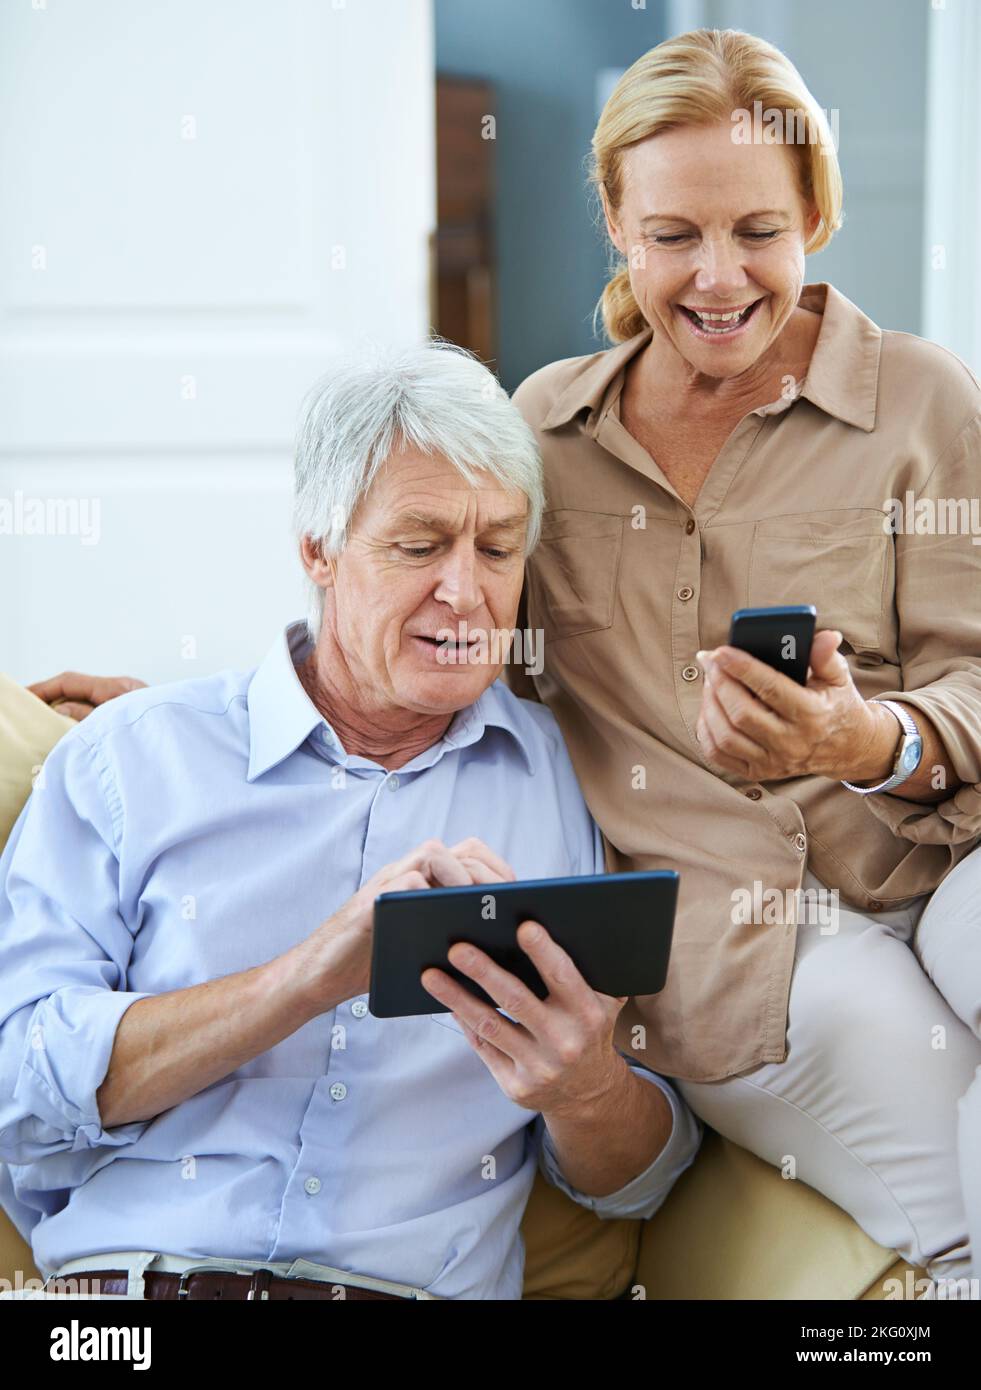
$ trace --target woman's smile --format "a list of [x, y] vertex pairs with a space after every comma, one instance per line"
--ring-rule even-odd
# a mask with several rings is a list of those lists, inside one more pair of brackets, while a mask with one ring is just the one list
[[693, 336], [703, 341], [729, 341], [744, 334], [758, 316], [757, 311], [766, 296], [761, 296], [740, 310], [709, 310], [702, 308], [698, 310], [682, 304], [674, 305], [675, 309]]

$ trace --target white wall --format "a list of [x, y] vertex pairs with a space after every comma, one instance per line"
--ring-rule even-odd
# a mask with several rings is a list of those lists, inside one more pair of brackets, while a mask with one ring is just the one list
[[[410, 342], [428, 331], [428, 238], [435, 221], [431, 0], [169, 0], [164, 4], [109, 0], [27, 0], [0, 8], [0, 669], [27, 681], [68, 668], [166, 681], [260, 661], [280, 624], [302, 612], [300, 572], [289, 530], [292, 440], [299, 400], [334, 354], [362, 337]], [[48, 534], [24, 534], [41, 514]]]
[[928, 93], [926, 167], [925, 271], [923, 289], [923, 334], [958, 354], [977, 375], [981, 375], [981, 79], [981, 7], [976, 0], [945, 0], [930, 11], [928, 30]]

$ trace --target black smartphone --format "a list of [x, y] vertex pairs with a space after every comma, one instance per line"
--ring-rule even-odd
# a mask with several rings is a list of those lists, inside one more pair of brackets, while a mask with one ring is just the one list
[[377, 1018], [449, 1012], [421, 983], [420, 975], [428, 966], [437, 966], [487, 1003], [495, 1003], [474, 981], [452, 967], [446, 957], [451, 944], [461, 941], [471, 942], [524, 982], [541, 999], [548, 992], [530, 958], [517, 943], [517, 926], [527, 918], [541, 923], [569, 955], [591, 988], [612, 996], [656, 994], [663, 988], [667, 970], [678, 891], [679, 874], [671, 869], [539, 880], [494, 882], [462, 887], [440, 887], [380, 894], [375, 901], [369, 1009]]
[[746, 652], [802, 685], [806, 684], [810, 652], [816, 624], [816, 610], [813, 604], [736, 610], [732, 617], [729, 645]]

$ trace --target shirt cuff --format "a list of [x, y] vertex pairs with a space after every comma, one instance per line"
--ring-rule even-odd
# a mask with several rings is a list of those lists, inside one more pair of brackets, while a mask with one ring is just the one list
[[55, 1152], [73, 1152], [100, 1147], [117, 1147], [136, 1142], [151, 1121], [145, 1120], [104, 1129], [95, 1096], [107, 1073], [118, 1026], [124, 1012], [136, 1001], [153, 995], [105, 990], [92, 987], [66, 987], [39, 1001], [28, 1024], [24, 1055], [14, 1092], [14, 1111], [23, 1118], [0, 1132], [0, 1160], [20, 1165], [36, 1162]]
[[969, 780], [972, 774], [969, 767], [975, 760], [963, 737], [959, 722], [953, 718], [947, 706], [950, 696], [938, 688], [926, 687], [918, 691], [897, 691], [876, 695], [877, 700], [892, 699], [922, 712], [935, 728], [956, 771], [958, 763], [969, 776], [958, 789], [942, 801], [925, 803], [907, 799], [893, 793], [871, 794], [863, 798], [870, 812], [887, 825], [896, 835], [913, 843], [935, 845], [953, 845], [967, 842], [981, 836], [981, 785]]
[[665, 1079], [629, 1058], [624, 1058], [632, 1071], [649, 1083], [658, 1086], [667, 1097], [672, 1109], [672, 1129], [666, 1144], [648, 1167], [619, 1190], [603, 1196], [593, 1196], [579, 1192], [568, 1183], [561, 1172], [549, 1131], [540, 1117], [542, 1132], [538, 1166], [547, 1180], [573, 1200], [605, 1219], [618, 1218], [649, 1219], [663, 1203], [674, 1184], [696, 1157], [702, 1138], [703, 1126], [681, 1097]]

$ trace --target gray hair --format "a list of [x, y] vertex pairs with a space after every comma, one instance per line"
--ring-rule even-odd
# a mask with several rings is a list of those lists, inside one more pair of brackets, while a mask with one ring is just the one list
[[[436, 337], [424, 344], [405, 348], [374, 347], [339, 361], [309, 392], [303, 405], [295, 455], [294, 526], [298, 540], [310, 535], [329, 554], [338, 554], [347, 542], [352, 517], [387, 457], [404, 446], [445, 457], [473, 487], [477, 485], [476, 471], [488, 472], [506, 488], [522, 491], [528, 498], [528, 526], [524, 553], [530, 553], [539, 539], [544, 501], [543, 467], [534, 434], [491, 371], [470, 352]], [[308, 629], [314, 642], [319, 636], [323, 610], [323, 591], [309, 579]]]

